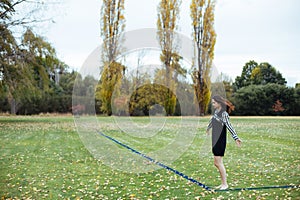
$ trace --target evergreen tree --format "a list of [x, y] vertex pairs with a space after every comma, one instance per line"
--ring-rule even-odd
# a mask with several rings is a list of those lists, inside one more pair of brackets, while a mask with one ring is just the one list
[[236, 90], [249, 85], [251, 84], [251, 76], [253, 69], [257, 67], [258, 65], [258, 63], [252, 60], [248, 62], [243, 66], [242, 74], [241, 72], [241, 76], [237, 76], [234, 83], [234, 86]]
[[286, 83], [285, 77], [284, 79], [282, 75], [279, 71], [278, 71], [270, 64], [266, 62], [264, 62], [259, 64], [252, 60], [248, 62], [247, 62], [243, 68], [241, 75], [236, 77], [234, 85], [235, 89], [236, 90], [241, 89], [240, 88], [254, 84], [255, 85], [265, 85], [271, 83], [275, 83], [281, 85], [285, 85]]

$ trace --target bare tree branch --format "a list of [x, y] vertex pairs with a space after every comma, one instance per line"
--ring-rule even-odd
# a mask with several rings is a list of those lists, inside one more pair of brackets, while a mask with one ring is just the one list
[[[7, 4], [5, 5], [7, 5], [7, 9], [3, 12], [0, 14], [0, 18], [2, 19], [6, 14], [8, 12], [15, 12], [15, 11], [14, 7], [19, 4], [20, 4], [25, 1], [27, 0], [21, 0], [19, 1], [18, 1], [11, 5], [9, 1], [2, 2], [1, 4]], [[3, 6], [4, 8], [5, 6], [3, 5]], [[2, 7], [2, 5], [0, 6]]]

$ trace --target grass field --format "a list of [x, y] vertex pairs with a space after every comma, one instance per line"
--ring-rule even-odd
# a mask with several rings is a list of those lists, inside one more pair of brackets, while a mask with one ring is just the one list
[[[75, 126], [73, 116], [44, 116], [18, 117], [2, 116], [0, 120], [0, 199], [7, 199], [300, 199], [300, 189], [273, 189], [244, 191], [210, 192], [165, 169], [160, 169], [145, 173], [137, 173], [114, 170], [100, 160], [93, 157], [82, 142]], [[243, 141], [243, 148], [237, 148], [229, 135], [224, 162], [227, 169], [229, 188], [235, 188], [283, 185], [300, 185], [300, 117], [288, 118], [260, 118], [232, 117], [231, 121]], [[207, 148], [208, 139], [204, 136], [208, 118], [200, 118], [190, 117], [186, 121], [198, 121], [197, 134], [191, 142], [186, 151], [169, 166], [211, 187], [220, 185], [219, 175], [213, 164], [213, 158], [209, 148]], [[171, 126], [152, 137], [134, 139], [126, 134], [120, 134], [120, 130], [114, 129], [110, 124], [115, 122], [110, 118], [98, 117], [99, 121], [106, 127], [107, 133], [134, 148], [146, 153], [166, 145], [178, 127]], [[148, 122], [143, 118], [135, 118], [136, 122], [142, 124]], [[176, 124], [177, 118], [167, 118], [171, 124]], [[148, 145], [144, 141], [152, 142]]]

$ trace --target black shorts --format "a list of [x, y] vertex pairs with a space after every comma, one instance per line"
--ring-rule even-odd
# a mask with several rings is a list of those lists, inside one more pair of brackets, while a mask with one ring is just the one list
[[212, 151], [215, 157], [216, 156], [224, 156], [226, 147], [226, 133], [227, 132], [223, 133], [217, 138], [213, 139], [214, 143], [213, 141]]
[[213, 146], [212, 151], [215, 157], [216, 156], [224, 156], [226, 147], [226, 142], [218, 142]]

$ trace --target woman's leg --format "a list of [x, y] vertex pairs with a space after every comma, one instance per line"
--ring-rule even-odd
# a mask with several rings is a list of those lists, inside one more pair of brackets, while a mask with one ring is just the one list
[[221, 184], [220, 189], [226, 189], [228, 188], [226, 171], [225, 167], [223, 163], [222, 156], [214, 156], [214, 164], [218, 169], [220, 173], [221, 179]]

